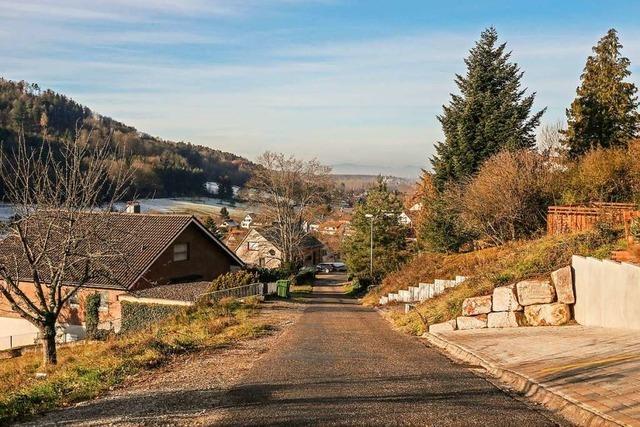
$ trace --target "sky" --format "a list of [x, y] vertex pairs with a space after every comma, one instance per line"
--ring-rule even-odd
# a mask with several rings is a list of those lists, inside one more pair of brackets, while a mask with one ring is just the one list
[[65, 94], [95, 111], [163, 139], [186, 141], [228, 151], [253, 159], [266, 150], [289, 153], [305, 159], [317, 158], [338, 173], [380, 173], [411, 177], [429, 166], [435, 143], [443, 138], [437, 116], [456, 89], [453, 80], [456, 73], [464, 73], [464, 58], [485, 27], [494, 26], [524, 73], [523, 85], [537, 94], [535, 108], [548, 107], [542, 123], [552, 124], [564, 119], [592, 45], [612, 27], [619, 31], [625, 54], [632, 61], [632, 81], [640, 85], [640, 1], [543, 0], [529, 1], [329, 0], [107, 0], [0, 0], [0, 77], [32, 82]]

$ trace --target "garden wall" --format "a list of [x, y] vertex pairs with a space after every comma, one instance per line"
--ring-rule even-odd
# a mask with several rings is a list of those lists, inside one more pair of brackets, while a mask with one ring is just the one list
[[640, 266], [606, 260], [573, 256], [572, 265], [574, 272], [574, 281], [576, 301], [574, 308], [576, 321], [581, 325], [619, 328], [640, 329]]

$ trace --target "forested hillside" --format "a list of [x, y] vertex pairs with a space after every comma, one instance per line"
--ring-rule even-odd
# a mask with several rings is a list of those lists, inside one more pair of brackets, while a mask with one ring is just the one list
[[40, 144], [45, 139], [54, 144], [66, 137], [73, 137], [78, 127], [83, 132], [91, 132], [91, 138], [109, 138], [125, 150], [126, 157], [137, 170], [131, 193], [142, 197], [193, 195], [203, 193], [205, 181], [225, 182], [241, 186], [246, 182], [254, 165], [246, 159], [226, 152], [188, 143], [167, 141], [139, 132], [134, 128], [99, 114], [63, 95], [49, 90], [42, 90], [35, 84], [0, 79], [0, 137], [4, 150], [10, 150], [22, 128], [31, 145]]

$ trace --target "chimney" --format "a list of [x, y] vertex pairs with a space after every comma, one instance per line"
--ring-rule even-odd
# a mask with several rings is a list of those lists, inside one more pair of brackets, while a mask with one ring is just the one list
[[139, 203], [137, 202], [128, 202], [127, 205], [126, 209], [126, 213], [139, 213], [141, 212], [141, 208]]

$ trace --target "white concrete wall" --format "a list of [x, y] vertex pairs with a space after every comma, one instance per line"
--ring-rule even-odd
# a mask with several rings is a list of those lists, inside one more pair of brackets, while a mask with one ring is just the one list
[[574, 272], [574, 283], [576, 298], [574, 309], [576, 321], [580, 324], [588, 326], [597, 326], [617, 328], [640, 329], [640, 267], [635, 265], [578, 256], [573, 256], [572, 265]]
[[13, 347], [33, 344], [36, 336], [38, 332], [37, 328], [26, 320], [17, 318], [0, 317], [0, 350], [6, 349], [10, 348], [10, 340], [9, 336], [13, 336]]

